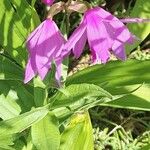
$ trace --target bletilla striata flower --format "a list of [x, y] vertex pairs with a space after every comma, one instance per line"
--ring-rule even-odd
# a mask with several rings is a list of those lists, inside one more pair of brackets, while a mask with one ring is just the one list
[[137, 18], [135, 19], [123, 19], [122, 21], [103, 9], [99, 7], [95, 7], [95, 8], [87, 10], [84, 15], [83, 19], [80, 24], [78, 28], [73, 32], [65, 46], [65, 47], [69, 52], [72, 48], [74, 54], [76, 58], [80, 57], [87, 40], [92, 54], [92, 59], [94, 63], [99, 62], [106, 63], [110, 57], [110, 52], [111, 52], [119, 58], [119, 59], [124, 60], [126, 59], [125, 48], [125, 44], [132, 44], [135, 38], [135, 36], [130, 33], [128, 29], [122, 22], [139, 22], [143, 21]]
[[54, 1], [55, 0], [42, 0], [43, 3], [47, 5], [52, 5]]
[[39, 25], [30, 35], [27, 40], [27, 46], [29, 53], [29, 57], [25, 72], [25, 76], [24, 83], [26, 83], [30, 81], [36, 74], [39, 74], [40, 78], [41, 76], [42, 81], [46, 75], [51, 68], [51, 65], [54, 60], [56, 67], [55, 79], [59, 82], [61, 75], [61, 63], [65, 55], [63, 49], [65, 42], [66, 42], [64, 38], [60, 32], [57, 26], [54, 21], [50, 19], [47, 19]]

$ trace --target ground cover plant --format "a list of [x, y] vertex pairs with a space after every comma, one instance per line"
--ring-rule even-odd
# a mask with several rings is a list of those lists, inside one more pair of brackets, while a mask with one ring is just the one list
[[0, 0], [0, 6], [1, 10], [0, 15], [0, 149], [5, 150], [104, 150], [150, 150], [150, 84], [150, 55], [149, 42], [150, 20], [150, 4], [149, 0], [134, 0], [122, 1], [114, 0], [110, 1], [104, 0], [61, 0]]

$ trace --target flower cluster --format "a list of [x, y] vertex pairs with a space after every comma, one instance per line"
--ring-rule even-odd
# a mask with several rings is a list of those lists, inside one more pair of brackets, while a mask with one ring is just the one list
[[[61, 65], [64, 58], [69, 55], [72, 50], [74, 57], [79, 58], [85, 46], [86, 42], [88, 42], [92, 56], [93, 63], [105, 63], [109, 60], [111, 52], [118, 58], [122, 60], [126, 60], [125, 45], [128, 44], [132, 44], [136, 38], [133, 34], [131, 34], [127, 27], [123, 23], [150, 21], [146, 19], [145, 20], [137, 18], [125, 19], [119, 19], [114, 16], [110, 13], [99, 7], [94, 7], [96, 8], [92, 8], [85, 10], [83, 18], [80, 24], [71, 35], [68, 40], [65, 40], [63, 36], [59, 30], [55, 22], [50, 18], [47, 19], [40, 24], [30, 35], [27, 40], [27, 47], [29, 51], [29, 57], [28, 62], [26, 67], [25, 78], [24, 82], [26, 83], [30, 81], [37, 73], [41, 78], [43, 80], [48, 72], [51, 68], [52, 63], [54, 62], [56, 66], [56, 71], [55, 78], [59, 83], [61, 76]], [[54, 0], [41, 0], [46, 4], [51, 5]]]

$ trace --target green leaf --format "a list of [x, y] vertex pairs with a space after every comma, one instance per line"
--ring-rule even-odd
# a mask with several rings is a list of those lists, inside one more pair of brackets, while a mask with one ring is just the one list
[[4, 56], [0, 55], [0, 80], [18, 80], [22, 81], [23, 79], [23, 72], [22, 68], [21, 68], [13, 62]]
[[[126, 49], [129, 54], [134, 48], [135, 48], [149, 35], [150, 31], [150, 27], [149, 23], [131, 23], [133, 24], [128, 24], [128, 27], [130, 31], [131, 32], [139, 38], [140, 38], [140, 41], [134, 42], [136, 43], [128, 46], [127, 45], [127, 49]], [[149, 0], [136, 0], [135, 6], [134, 7], [130, 15], [130, 17], [135, 18], [140, 18], [149, 19], [150, 17], [150, 4]]]
[[[0, 11], [1, 9], [0, 18], [0, 33], [1, 37], [0, 40], [0, 44], [11, 56], [14, 60], [18, 63], [24, 67], [26, 62], [25, 62], [27, 58], [27, 54], [25, 46], [25, 41], [27, 36], [31, 31], [34, 28], [32, 27], [34, 21], [34, 26], [35, 28], [35, 22], [34, 20], [33, 22], [33, 17], [35, 20], [39, 20], [36, 13], [25, 0], [22, 1], [18, 0], [1, 0], [0, 3]], [[36, 19], [35, 17], [36, 15]]]
[[104, 86], [106, 90], [109, 88], [113, 89], [115, 87], [131, 85], [137, 84], [141, 84], [145, 82], [148, 83], [150, 83], [150, 71], [149, 73], [150, 60], [144, 61], [133, 60], [129, 60], [124, 62], [118, 61], [113, 61], [106, 64], [104, 64], [92, 66], [77, 73], [71, 76], [67, 79], [66, 84], [67, 86], [71, 84], [75, 84], [88, 83], [99, 85], [103, 85], [103, 88]]
[[[20, 107], [21, 108], [21, 112], [23, 113], [27, 111], [31, 110], [32, 107], [35, 107], [33, 93], [33, 87], [29, 86], [30, 85], [25, 85], [18, 81], [4, 80], [0, 80], [0, 90], [1, 98], [0, 107], [4, 109], [0, 109], [0, 117], [4, 118], [2, 119], [7, 119], [13, 117], [13, 115], [17, 115], [20, 111]], [[14, 110], [15, 108], [16, 110], [16, 111]], [[5, 108], [5, 112], [4, 110]]]
[[20, 106], [22, 110], [22, 112], [25, 112], [31, 110], [32, 107], [35, 107], [34, 99], [33, 94], [33, 87], [32, 87], [28, 85], [24, 85], [23, 83], [17, 82], [16, 83], [9, 81], [9, 84], [13, 87], [14, 85], [14, 88], [17, 93], [19, 99], [18, 103]]
[[11, 146], [0, 145], [0, 150], [16, 150], [14, 148], [10, 147]]
[[111, 94], [106, 91], [98, 86], [91, 84], [87, 84], [83, 83], [85, 84], [74, 84], [67, 87], [63, 89], [59, 89], [59, 92], [55, 93], [57, 94], [48, 101], [51, 103], [50, 107], [53, 112], [59, 120], [60, 122], [64, 122], [67, 118], [75, 112], [81, 110], [83, 110], [88, 109], [97, 105], [98, 104], [108, 101], [112, 100], [113, 96], [112, 98]]
[[38, 150], [58, 150], [60, 143], [60, 135], [58, 125], [59, 125], [57, 119], [53, 114], [54, 113], [49, 112], [44, 118], [32, 126], [31, 129], [32, 141], [35, 146], [37, 149]]
[[[150, 111], [150, 84], [145, 84], [143, 85], [139, 88], [133, 92], [117, 99], [117, 100], [112, 101], [107, 103], [101, 104], [100, 105], [104, 106], [108, 106], [122, 108], [134, 109], [139, 110]], [[123, 90], [125, 91], [129, 91], [133, 89], [135, 89], [140, 86], [138, 85], [134, 85], [130, 86], [127, 86], [123, 87], [122, 92]]]
[[31, 6], [34, 7], [36, 0], [31, 0]]
[[[2, 118], [4, 120], [12, 118], [19, 115], [21, 111], [21, 109], [19, 105], [17, 104], [18, 98], [18, 96], [17, 96], [15, 91], [11, 90], [10, 90], [8, 94], [6, 96], [3, 94], [0, 95], [0, 118]], [[0, 81], [0, 83], [2, 87], [2, 83]]]
[[20, 138], [14, 141], [14, 145], [12, 147], [16, 150], [37, 150], [33, 144], [31, 140], [31, 132], [28, 133], [30, 134], [25, 134], [27, 135], [22, 138]]
[[70, 122], [68, 126], [62, 134], [61, 137], [61, 141], [60, 150], [68, 150], [66, 149], [75, 150], [94, 150], [93, 136], [93, 132], [91, 123], [90, 118], [88, 112], [83, 112], [76, 114], [72, 117]]
[[150, 144], [147, 143], [147, 145], [142, 147], [143, 148], [138, 149], [141, 150], [149, 150], [150, 148]]
[[[54, 101], [52, 105], [53, 110], [55, 108], [56, 108], [68, 106], [70, 107], [70, 105], [76, 105], [83, 106], [87, 103], [91, 103], [90, 102], [97, 99], [97, 98], [101, 99], [99, 98], [105, 97], [112, 98], [112, 97], [109, 93], [98, 86], [97, 86], [93, 84], [74, 84], [69, 86], [64, 89], [60, 89], [60, 93], [59, 91], [54, 97]], [[50, 101], [53, 101], [53, 99], [50, 99]]]
[[22, 114], [18, 116], [4, 121], [0, 121], [0, 137], [4, 137], [4, 138], [9, 135], [12, 134], [18, 133], [21, 132], [31, 126], [39, 121], [47, 115], [48, 111], [48, 109], [44, 107], [42, 108], [38, 108], [26, 113]]
[[14, 144], [13, 141], [14, 140], [12, 135], [7, 135], [9, 136], [3, 137], [1, 135], [0, 140], [0, 150], [15, 150], [11, 147], [10, 146]]
[[[129, 60], [131, 61], [121, 62], [117, 61], [108, 63], [109, 64], [103, 65], [96, 65], [79, 72], [68, 78], [67, 83], [67, 85], [74, 84], [74, 83], [79, 84], [84, 83], [88, 83], [100, 85], [114, 96], [117, 95], [126, 94], [113, 101], [106, 103], [101, 103], [100, 105], [116, 107], [125, 108], [137, 109], [142, 110], [150, 110], [150, 95], [148, 94], [150, 90], [150, 73], [149, 71], [150, 61], [145, 61]], [[133, 90], [137, 89], [137, 91]], [[146, 83], [143, 85], [141, 84]], [[137, 87], [142, 86], [139, 88]]]
[[46, 101], [47, 97], [47, 93], [46, 89], [45, 89], [38, 87], [34, 87], [34, 101], [37, 107], [43, 106], [43, 105], [48, 103]]
[[36, 106], [39, 107], [45, 105], [43, 104], [47, 104], [46, 99], [47, 101], [47, 92], [46, 85], [42, 82], [44, 81], [42, 81], [38, 78], [34, 78], [34, 101]]

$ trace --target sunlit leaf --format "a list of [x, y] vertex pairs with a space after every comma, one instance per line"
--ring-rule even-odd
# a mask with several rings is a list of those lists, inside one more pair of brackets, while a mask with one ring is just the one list
[[[11, 57], [17, 61], [20, 65], [25, 66], [26, 61], [27, 57], [27, 54], [25, 46], [25, 41], [27, 37], [27, 36], [31, 31], [33, 28], [32, 26], [33, 22], [33, 15], [35, 20], [37, 23], [39, 19], [34, 10], [30, 6], [27, 2], [26, 0], [21, 1], [19, 0], [1, 0], [0, 3], [0, 11], [1, 9], [0, 18], [0, 33], [1, 37], [0, 40], [0, 44], [4, 49], [4, 50], [8, 52]], [[34, 27], [36, 26], [34, 23]], [[36, 19], [35, 17], [36, 15]]]
[[[21, 109], [17, 103], [18, 99], [18, 96], [17, 96], [15, 91], [11, 90], [10, 90], [8, 94], [6, 96], [3, 94], [0, 95], [0, 118], [4, 119], [4, 120], [12, 118], [19, 115], [21, 111]], [[2, 86], [2, 84], [0, 81], [0, 85]]]
[[[72, 105], [83, 105], [87, 103], [88, 103], [93, 100], [92, 98], [96, 99], [99, 98], [106, 97], [111, 98], [111, 95], [106, 91], [100, 87], [93, 84], [73, 84], [61, 90], [60, 88], [60, 92], [57, 93], [54, 97], [55, 101], [53, 102], [52, 107], [55, 108], [67, 106]], [[51, 100], [52, 102], [52, 99]]]
[[[150, 97], [149, 93], [150, 89], [150, 73], [149, 71], [150, 61], [144, 61], [130, 60], [125, 62], [121, 62], [117, 61], [111, 62], [105, 65], [96, 65], [83, 70], [69, 77], [67, 81], [67, 85], [74, 84], [89, 83], [99, 85], [109, 92], [113, 95], [128, 94], [123, 97], [122, 95], [119, 99], [118, 99], [101, 105], [125, 108], [129, 108], [143, 110], [150, 110], [150, 100], [149, 102]], [[137, 89], [137, 91], [133, 90]], [[142, 84], [145, 83], [144, 85]]]
[[69, 123], [69, 124], [65, 130], [62, 134], [61, 137], [61, 141], [60, 150], [68, 150], [66, 149], [75, 150], [94, 150], [93, 136], [93, 132], [91, 123], [90, 118], [88, 112], [83, 112], [76, 114], [72, 117], [70, 122]]
[[0, 121], [0, 137], [4, 137], [4, 138], [9, 135], [12, 134], [19, 133], [31, 126], [35, 123], [39, 121], [47, 115], [48, 111], [46, 108], [38, 108], [36, 109], [31, 111], [20, 115], [16, 117], [3, 121]]
[[32, 126], [31, 130], [32, 140], [33, 143], [37, 149], [38, 150], [43, 150], [41, 149], [48, 150], [58, 150], [58, 149], [60, 142], [60, 135], [59, 131], [57, 118], [53, 115], [53, 113], [49, 112], [51, 113], [48, 113], [46, 117], [45, 117], [41, 120]]

